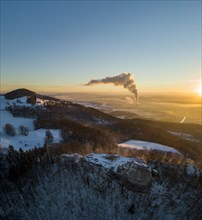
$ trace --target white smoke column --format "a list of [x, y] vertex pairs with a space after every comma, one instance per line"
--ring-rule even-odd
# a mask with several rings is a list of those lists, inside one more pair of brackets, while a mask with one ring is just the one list
[[134, 97], [136, 101], [136, 105], [138, 102], [138, 92], [136, 88], [136, 84], [133, 75], [130, 73], [122, 73], [122, 74], [112, 77], [107, 77], [103, 79], [97, 80], [92, 80], [88, 83], [83, 85], [88, 86], [90, 86], [98, 84], [112, 84], [116, 86], [122, 86], [126, 89], [130, 91], [130, 92], [134, 94]]
[[125, 97], [125, 99], [127, 102], [127, 103], [131, 105], [134, 104], [134, 99], [130, 97]]

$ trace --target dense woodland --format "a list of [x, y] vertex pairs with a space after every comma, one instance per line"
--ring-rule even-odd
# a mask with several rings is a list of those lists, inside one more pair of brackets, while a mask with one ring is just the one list
[[76, 162], [72, 159], [65, 160], [61, 158], [61, 154], [62, 150], [60, 146], [49, 152], [47, 145], [42, 148], [36, 148], [26, 152], [21, 151], [15, 151], [13, 147], [9, 147], [8, 154], [0, 154], [0, 186], [1, 190], [0, 205], [1, 205], [0, 216], [3, 219], [39, 219], [43, 218], [54, 219], [89, 219], [112, 219], [116, 220], [129, 219], [171, 219], [185, 219], [196, 220], [202, 217], [201, 207], [202, 203], [202, 176], [196, 168], [194, 172], [189, 173], [189, 164], [177, 165], [168, 163], [152, 162], [148, 163], [152, 172], [152, 184], [148, 190], [143, 193], [135, 190], [134, 188], [129, 189], [122, 184], [115, 175], [98, 166], [86, 163]]

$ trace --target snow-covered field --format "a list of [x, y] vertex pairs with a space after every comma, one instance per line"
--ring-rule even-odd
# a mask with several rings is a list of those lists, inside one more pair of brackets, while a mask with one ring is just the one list
[[47, 101], [48, 100], [44, 100], [37, 98], [36, 103], [34, 106], [31, 105], [33, 104], [29, 104], [25, 102], [27, 101], [27, 96], [25, 96], [23, 97], [10, 100], [5, 99], [5, 96], [0, 96], [0, 110], [5, 110], [6, 107], [15, 105], [17, 106], [32, 107], [41, 106], [45, 104]]
[[[22, 148], [24, 150], [28, 150], [35, 147], [41, 147], [44, 145], [45, 135], [46, 129], [40, 129], [34, 130], [33, 119], [29, 118], [19, 117], [13, 117], [11, 113], [8, 111], [6, 111], [6, 106], [10, 106], [13, 105], [31, 107], [31, 105], [26, 103], [27, 97], [23, 97], [16, 99], [10, 100], [6, 100], [4, 96], [0, 96], [0, 143], [1, 147], [6, 148], [10, 145], [11, 145], [16, 149]], [[15, 129], [16, 131], [16, 135], [14, 136], [10, 136], [6, 134], [3, 128], [7, 123], [11, 124]], [[54, 140], [53, 141], [54, 143], [58, 143], [62, 140], [60, 136], [60, 130], [52, 129], [50, 129], [50, 131], [53, 135]], [[28, 128], [29, 132], [28, 136], [21, 135], [18, 131], [18, 129], [20, 125], [22, 125]], [[36, 102], [35, 106], [41, 105], [44, 105], [44, 100], [37, 99], [37, 104]]]
[[[45, 139], [45, 135], [46, 129], [36, 129], [38, 130], [34, 130], [30, 131], [28, 136], [24, 136], [19, 134], [15, 134], [17, 135], [13, 137], [5, 134], [6, 133], [1, 134], [1, 141], [0, 143], [2, 147], [6, 148], [10, 145], [12, 145], [16, 150], [20, 150], [18, 149], [21, 148], [24, 150], [28, 150], [34, 148], [35, 146], [38, 147], [43, 147]], [[58, 143], [61, 141], [60, 132], [59, 130], [50, 129], [50, 131], [53, 135], [54, 139], [54, 143]]]
[[179, 151], [171, 147], [163, 145], [156, 143], [143, 141], [137, 140], [130, 140], [125, 142], [117, 145], [120, 147], [129, 149], [144, 150], [156, 150], [161, 151], [174, 153], [178, 154], [182, 154]]
[[0, 131], [2, 134], [3, 128], [3, 126], [7, 123], [12, 124], [17, 130], [20, 125], [23, 125], [29, 129], [29, 130], [33, 130], [34, 128], [33, 121], [34, 120], [30, 118], [18, 117], [13, 117], [11, 113], [8, 111], [4, 110], [0, 110]]

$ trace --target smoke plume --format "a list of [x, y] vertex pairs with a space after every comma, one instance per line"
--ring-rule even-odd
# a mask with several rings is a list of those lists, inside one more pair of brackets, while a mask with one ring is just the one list
[[138, 102], [138, 92], [136, 88], [136, 84], [132, 74], [130, 73], [122, 73], [122, 74], [112, 77], [107, 77], [103, 79], [97, 80], [92, 80], [86, 84], [83, 85], [88, 86], [90, 86], [98, 84], [112, 84], [116, 86], [122, 86], [126, 89], [133, 93], [134, 97], [136, 101], [137, 104]]
[[131, 105], [134, 104], [134, 99], [130, 97], [125, 97], [125, 99], [127, 102], [127, 103]]

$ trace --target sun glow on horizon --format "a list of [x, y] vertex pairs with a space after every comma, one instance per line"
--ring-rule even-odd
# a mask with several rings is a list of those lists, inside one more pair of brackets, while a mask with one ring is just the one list
[[197, 94], [200, 96], [202, 96], [202, 86], [200, 84], [197, 89]]

